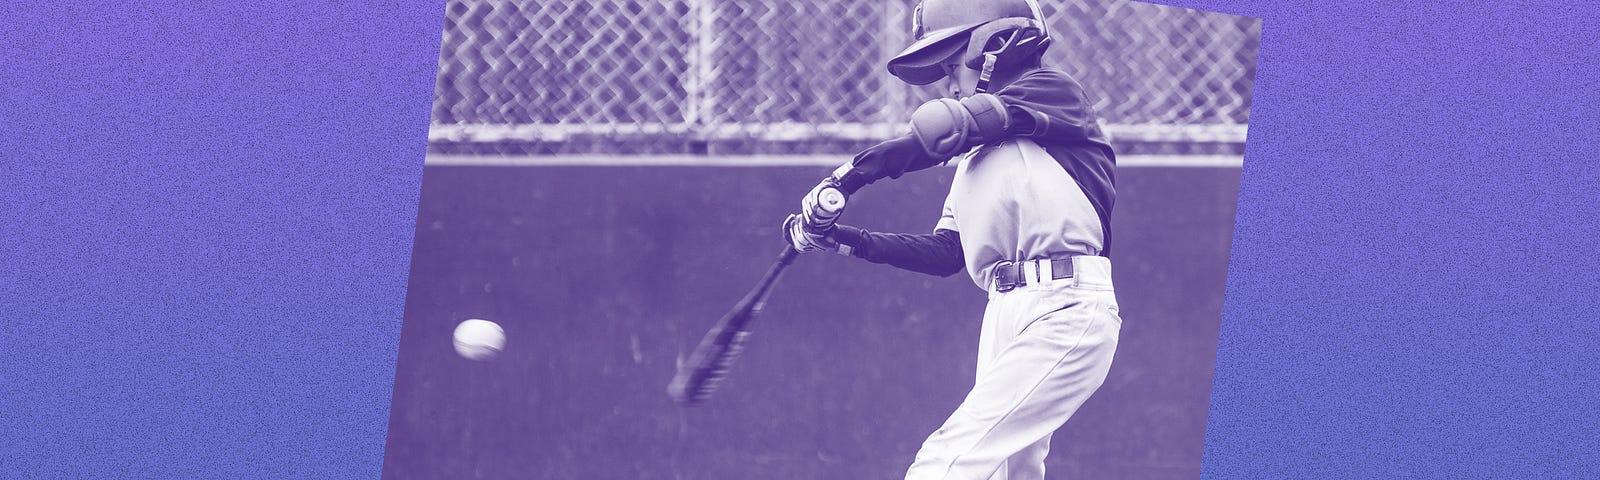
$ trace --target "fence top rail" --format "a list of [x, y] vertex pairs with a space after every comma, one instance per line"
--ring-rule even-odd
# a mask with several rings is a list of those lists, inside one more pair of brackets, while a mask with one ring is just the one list
[[[729, 140], [742, 139], [779, 142], [817, 139], [821, 138], [865, 141], [885, 139], [906, 132], [906, 127], [899, 123], [848, 123], [826, 124], [785, 123], [775, 124], [725, 124], [709, 126], [684, 123], [669, 124], [624, 123], [584, 123], [580, 124], [433, 124], [429, 132], [429, 142], [457, 142], [480, 143], [509, 142], [562, 142], [577, 136], [610, 136], [621, 142], [654, 135], [671, 135], [688, 136], [705, 140]], [[1107, 124], [1102, 127], [1114, 141], [1244, 143], [1248, 125], [1226, 124], [1195, 125], [1153, 124]]]

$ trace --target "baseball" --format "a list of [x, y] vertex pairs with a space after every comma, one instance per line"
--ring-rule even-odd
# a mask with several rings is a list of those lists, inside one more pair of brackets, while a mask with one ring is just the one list
[[478, 319], [470, 319], [460, 323], [454, 330], [454, 348], [462, 357], [472, 360], [483, 361], [496, 357], [503, 349], [506, 341], [503, 329], [494, 322]]

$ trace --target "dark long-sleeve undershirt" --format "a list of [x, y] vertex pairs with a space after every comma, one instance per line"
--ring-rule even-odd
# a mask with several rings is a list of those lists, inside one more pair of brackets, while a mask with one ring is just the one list
[[851, 255], [875, 263], [886, 264], [911, 271], [938, 276], [949, 276], [964, 270], [965, 263], [958, 232], [941, 228], [930, 234], [909, 234], [875, 233], [857, 227], [838, 225], [833, 237], [836, 242], [852, 247]]

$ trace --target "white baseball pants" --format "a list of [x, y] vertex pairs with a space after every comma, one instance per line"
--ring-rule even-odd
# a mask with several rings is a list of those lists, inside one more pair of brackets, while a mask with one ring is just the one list
[[1083, 256], [1073, 257], [1074, 277], [1039, 281], [1002, 293], [991, 290], [982, 325], [975, 385], [963, 402], [941, 427], [926, 440], [906, 476], [906, 480], [1036, 480], [1044, 478], [1044, 461], [1052, 434], [1102, 385], [1110, 368], [1121, 325], [1111, 279], [1109, 260], [1103, 257]]

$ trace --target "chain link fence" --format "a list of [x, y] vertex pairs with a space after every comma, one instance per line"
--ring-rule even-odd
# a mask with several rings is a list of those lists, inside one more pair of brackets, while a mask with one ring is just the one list
[[[916, 0], [562, 0], [451, 0], [447, 9], [429, 147], [434, 152], [550, 154], [777, 153], [849, 153], [901, 131], [911, 108], [939, 94], [937, 86], [911, 87], [889, 76], [883, 64], [910, 41], [910, 16]], [[1164, 149], [1171, 153], [1242, 152], [1260, 27], [1257, 19], [1127, 1], [1041, 1], [1055, 40], [1044, 63], [1073, 75], [1085, 86], [1119, 151]]]

